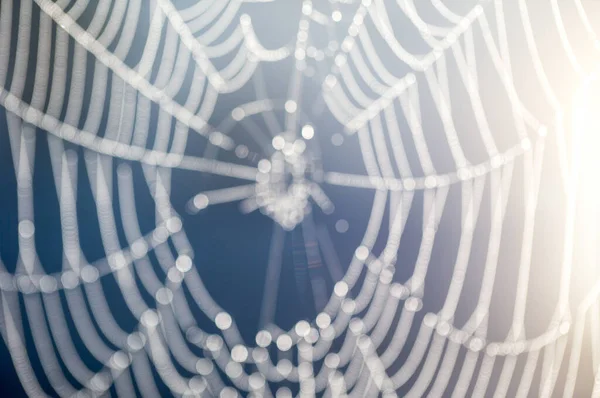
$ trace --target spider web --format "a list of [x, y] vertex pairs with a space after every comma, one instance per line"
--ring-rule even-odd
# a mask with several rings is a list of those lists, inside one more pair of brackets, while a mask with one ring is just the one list
[[[600, 395], [598, 268], [594, 249], [597, 231], [580, 233], [580, 224], [597, 216], [598, 192], [591, 187], [597, 166], [586, 136], [568, 135], [569, 106], [537, 43], [539, 34], [527, 2], [415, 2], [410, 0], [306, 1], [296, 7], [298, 29], [289, 43], [273, 50], [261, 41], [258, 20], [278, 4], [265, 1], [207, 0], [187, 5], [158, 0], [152, 2], [6, 1], [0, 7], [0, 102], [6, 110], [6, 124], [18, 198], [18, 260], [14, 271], [1, 263], [2, 334], [26, 394], [33, 396], [161, 395], [165, 389], [174, 395], [333, 396], [551, 395], [555, 392]], [[202, 253], [195, 248], [185, 223], [230, 202], [237, 202], [240, 222], [256, 211], [273, 223], [255, 341], [248, 341], [201, 276]], [[548, 1], [548, 16], [565, 62], [559, 76], [579, 83], [596, 65], [582, 54], [598, 44], [592, 17], [593, 3]], [[34, 206], [39, 140], [47, 144], [60, 215], [61, 270], [51, 273], [38, 254]], [[558, 196], [557, 293], [537, 300], [531, 291], [545, 269], [535, 266], [548, 214], [539, 208], [547, 194]], [[276, 322], [286, 242], [293, 241], [295, 275], [299, 296], [315, 313], [287, 328]], [[103, 254], [92, 262], [85, 253], [80, 201], [81, 180], [89, 182]], [[176, 203], [178, 172], [219, 176], [180, 203]], [[290, 69], [284, 94], [274, 97], [269, 65]], [[337, 236], [359, 227], [361, 231], [347, 263]], [[520, 45], [525, 41], [528, 74], [517, 58], [508, 27], [518, 24]], [[246, 92], [253, 98], [222, 114], [218, 99]], [[532, 331], [528, 316], [548, 305], [550, 318]], [[431, 290], [439, 260], [447, 276], [442, 294]], [[580, 33], [575, 45], [564, 19], [567, 11], [575, 15]], [[451, 235], [454, 248], [438, 259], [435, 248]], [[110, 303], [115, 291], [120, 294], [127, 317]], [[142, 207], [138, 176], [153, 204]], [[345, 208], [342, 202], [368, 200], [368, 207]], [[355, 148], [363, 164], [342, 159]], [[508, 304], [510, 315], [504, 318], [494, 299]], [[514, 264], [512, 280], [502, 275], [508, 261]], [[53, 391], [44, 391], [38, 374], [42, 371]], [[480, 273], [473, 290], [469, 274]]]

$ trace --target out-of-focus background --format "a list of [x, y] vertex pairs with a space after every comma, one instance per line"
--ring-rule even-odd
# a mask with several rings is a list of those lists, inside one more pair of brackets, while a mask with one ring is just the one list
[[[433, 49], [410, 16], [413, 8], [420, 20], [449, 31], [461, 24], [447, 19], [431, 1], [373, 1], [376, 11], [363, 17], [373, 50], [388, 72], [398, 78], [415, 73], [419, 97], [406, 95], [401, 101], [420, 106], [421, 119], [414, 125], [400, 100], [392, 102], [408, 165], [416, 180], [429, 174], [415, 142], [415, 126], [420, 126], [437, 175], [456, 175], [457, 167], [447, 134], [452, 124], [469, 165], [492, 165], [482, 125], [493, 139], [500, 155], [523, 144], [514, 115], [515, 95], [532, 116], [526, 130], [529, 146], [514, 153], [511, 181], [504, 172], [487, 170], [465, 272], [458, 276], [455, 272], [464, 226], [466, 190], [461, 182], [450, 185], [429, 256], [424, 256], [424, 218], [432, 204], [428, 189], [416, 189], [393, 261], [393, 282], [411, 287], [418, 264], [427, 263], [423, 284], [410, 294], [422, 300], [413, 325], [420, 325], [427, 313], [441, 314], [456, 277], [465, 279], [451, 322], [457, 330], [468, 324], [484, 295], [491, 294], [483, 326], [474, 333], [485, 343], [534, 338], [565, 322], [574, 322], [580, 304], [598, 277], [598, 270], [577, 268], [587, 258], [580, 232], [576, 233], [569, 296], [568, 317], [556, 319], [564, 262], [570, 175], [561, 175], [561, 150], [572, 162], [570, 121], [557, 140], [557, 108], [570, 118], [572, 99], [586, 77], [600, 66], [600, 52], [581, 18], [581, 6], [593, 28], [600, 31], [600, 3], [592, 1], [527, 0], [524, 15], [522, 1], [449, 1], [443, 6], [457, 16], [467, 16], [480, 4], [487, 25], [475, 22], [458, 32], [457, 45], [444, 45], [442, 35], [434, 34], [443, 58], [429, 69], [438, 80], [437, 91], [427, 82], [432, 76], [398, 58], [375, 25], [385, 12], [396, 41], [411, 55], [427, 54]], [[278, 149], [273, 132], [288, 140], [291, 125], [305, 148], [303, 177], [319, 186], [327, 200], [308, 198], [308, 210], [294, 227], [283, 228], [265, 206], [241, 198], [203, 205], [210, 192], [253, 183], [217, 173], [173, 167], [155, 175], [169, 181], [168, 199], [181, 221], [194, 266], [215, 303], [231, 315], [245, 345], [254, 346], [266, 307], [276, 327], [287, 331], [303, 320], [313, 323], [362, 246], [375, 210], [384, 213], [368, 252], [379, 258], [390, 239], [391, 221], [400, 202], [390, 191], [383, 205], [374, 187], [362, 188], [327, 182], [328, 172], [367, 177], [370, 156], [382, 166], [382, 149], [392, 155], [398, 148], [391, 139], [390, 121], [377, 115], [366, 125], [372, 140], [371, 154], [350, 124], [331, 111], [328, 76], [334, 75], [347, 94], [363, 90], [371, 104], [382, 96], [368, 82], [359, 58], [366, 59], [372, 74], [378, 70], [367, 50], [340, 62], [338, 57], [362, 3], [354, 1], [231, 1], [211, 18], [216, 21], [230, 9], [236, 15], [214, 43], [224, 43], [249, 16], [256, 40], [265, 49], [288, 48], [291, 54], [278, 61], [261, 60], [246, 83], [216, 97], [207, 132], [222, 132], [236, 144], [229, 149], [191, 130], [180, 154], [261, 169]], [[14, 111], [0, 110], [0, 258], [7, 274], [22, 273], [23, 240], [19, 207], [31, 198], [37, 271], [57, 275], [65, 271], [65, 242], [56, 173], [60, 165], [50, 154], [59, 139], [38, 127], [14, 127]], [[76, 127], [84, 129], [97, 89], [105, 98], [96, 126], [99, 137], [123, 137], [110, 129], [123, 129], [131, 115], [121, 113], [117, 124], [118, 109], [139, 96], [126, 97], [113, 72], [102, 87], [94, 83], [95, 75], [105, 73], [89, 52], [78, 52], [75, 40], [66, 41], [66, 82], [54, 82], [60, 25], [42, 18], [44, 2], [1, 0], [0, 9], [4, 47], [0, 47], [0, 61], [7, 72], [1, 86], [30, 105], [36, 100], [36, 66], [46, 50], [50, 63], [48, 94], [55, 84], [65, 83], [64, 99], [74, 95], [69, 88], [76, 81], [73, 64], [87, 71]], [[96, 153], [66, 139], [62, 145], [78, 160], [75, 166], [77, 240], [87, 263], [98, 264], [107, 257], [98, 198], [89, 173], [104, 168], [112, 197], [114, 231], [108, 231], [124, 249], [131, 245], [125, 224], [134, 219], [123, 213], [122, 199], [132, 200], [142, 236], [157, 228], [156, 194], [142, 162]], [[41, 387], [52, 396], [56, 394], [42, 368], [27, 313], [36, 305], [47, 314], [50, 302], [27, 303], [29, 295], [3, 290], [3, 313], [20, 308], [19, 323], [29, 361]], [[119, 54], [119, 38], [129, 29], [137, 29], [123, 63], [134, 66], [146, 44], [155, 10], [160, 1], [141, 2], [137, 24], [122, 23], [106, 51]], [[593, 315], [585, 329], [574, 396], [588, 396], [592, 391], [600, 346], [594, 345]], [[102, 294], [118, 326], [130, 334], [140, 321], [128, 308], [115, 277], [110, 272], [101, 279]], [[81, 362], [98, 372], [100, 364], [77, 333], [66, 295], [59, 289], [54, 303], [63, 307], [65, 327]], [[180, 127], [153, 104], [149, 106], [147, 138], [141, 145], [150, 150], [165, 136], [174, 138]], [[1, 346], [1, 396], [26, 396], [14, 366], [23, 361]], [[85, 30], [93, 25], [101, 4], [109, 3], [108, 14], [122, 12], [117, 1], [94, 2], [56, 1], [67, 14], [83, 7], [75, 22]], [[158, 81], [161, 61], [176, 37], [165, 28], [147, 79]], [[410, 360], [420, 328], [411, 327], [405, 346], [387, 371], [391, 376]], [[186, 75], [173, 100], [182, 105], [199, 74], [190, 58], [188, 68], [173, 72]], [[424, 368], [444, 369], [441, 359], [416, 363], [413, 376], [396, 389], [400, 397], [412, 390]], [[16, 159], [29, 149], [32, 168], [30, 196], [18, 182], [20, 169]], [[491, 396], [502, 379], [503, 359], [496, 360], [486, 391], [477, 391], [474, 382], [465, 393]], [[541, 161], [534, 221], [527, 221], [528, 196], [536, 182], [529, 166]], [[541, 354], [527, 395], [543, 395], [542, 359], [558, 353], [546, 350]], [[145, 258], [161, 282], [169, 279], [162, 265], [177, 258], [161, 258], [151, 249]], [[210, 333], [220, 333], [212, 318], [193, 305], [190, 312], [200, 328]], [[555, 395], [563, 392], [572, 345], [568, 344], [556, 382]], [[525, 302], [523, 334], [513, 336], [516, 303]], [[529, 271], [523, 283], [523, 259], [528, 228], [532, 228]], [[310, 24], [305, 55], [298, 55], [298, 33], [303, 23]], [[235, 51], [211, 60], [220, 72], [237, 57]], [[525, 371], [528, 356], [518, 352], [514, 372], [517, 381]], [[133, 195], [126, 197], [118, 183], [124, 174], [133, 181]], [[451, 105], [449, 124], [435, 103], [446, 96]], [[245, 104], [267, 99], [270, 105], [252, 116]], [[66, 120], [73, 105], [67, 101], [55, 111], [57, 120]], [[494, 222], [498, 198], [507, 202], [501, 225]], [[443, 396], [450, 396], [461, 374], [452, 371]], [[477, 82], [476, 102], [464, 82], [465, 71]], [[539, 145], [536, 124], [548, 126], [542, 153]], [[390, 344], [399, 316], [397, 311], [380, 353]], [[165, 396], [174, 394], [154, 371], [158, 391]], [[273, 392], [280, 385], [298, 393], [297, 382], [270, 382]], [[472, 350], [460, 351], [453, 366], [459, 370]], [[172, 1], [176, 10], [187, 10], [196, 1]], [[493, 64], [495, 55], [511, 66], [500, 73]], [[367, 275], [365, 270], [348, 296], [357, 295]], [[159, 306], [150, 292], [141, 295], [150, 308]], [[504, 394], [514, 396], [521, 385], [515, 380]], [[406, 181], [405, 175], [394, 165], [394, 181]], [[50, 95], [40, 102], [43, 111], [52, 108]], [[69, 373], [61, 359], [53, 371]], [[491, 55], [488, 40], [492, 40], [501, 51]], [[528, 286], [525, 297], [517, 297], [521, 284]], [[532, 35], [537, 49], [534, 54], [526, 35]], [[284, 174], [286, 190], [295, 177]], [[48, 41], [39, 33], [50, 24]], [[499, 194], [503, 182], [508, 185], [506, 197]], [[29, 52], [24, 62], [17, 54], [25, 49]], [[168, 137], [166, 147], [173, 149], [177, 144]], [[311, 3], [313, 17], [302, 12]], [[2, 321], [4, 339], [7, 343], [6, 320]], [[177, 243], [165, 244], [175, 254]], [[485, 365], [477, 361], [474, 375]], [[193, 294], [186, 291], [185, 298], [192, 303]], [[285, 204], [275, 201], [272, 212]], [[332, 353], [343, 343], [335, 340]], [[302, 128], [311, 125], [315, 136]], [[507, 76], [514, 93], [506, 89]], [[288, 125], [291, 113], [298, 119]], [[573, 57], [581, 69], [573, 69]], [[92, 301], [84, 300], [89, 311]]]

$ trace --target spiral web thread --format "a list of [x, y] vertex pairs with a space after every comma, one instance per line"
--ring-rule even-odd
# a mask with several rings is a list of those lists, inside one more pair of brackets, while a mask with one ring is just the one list
[[[457, 14], [441, 0], [427, 2], [447, 23], [437, 26], [424, 21], [413, 0], [303, 2], [297, 38], [289, 45], [271, 51], [260, 44], [242, 0], [204, 0], [183, 9], [169, 0], [98, 2], [90, 22], [78, 22], [90, 3], [85, 0], [2, 1], [0, 11], [0, 102], [7, 111], [7, 125], [18, 188], [19, 260], [15, 275], [2, 266], [2, 333], [25, 391], [32, 396], [45, 396], [30, 362], [29, 349], [35, 349], [42, 368], [56, 395], [103, 395], [112, 388], [120, 396], [158, 396], [157, 381], [176, 396], [292, 395], [288, 387], [275, 388], [284, 379], [299, 386], [301, 395], [352, 396], [394, 395], [412, 379], [407, 396], [507, 394], [511, 384], [519, 396], [526, 396], [535, 383], [541, 396], [551, 395], [561, 381], [565, 396], [573, 395], [587, 321], [598, 331], [600, 282], [595, 284], [572, 317], [569, 302], [570, 276], [578, 266], [572, 263], [572, 213], [568, 212], [561, 285], [553, 319], [542, 335], [525, 336], [524, 322], [538, 193], [547, 134], [561, 143], [566, 140], [562, 105], [556, 96], [540, 61], [526, 0], [517, 0], [526, 43], [546, 100], [557, 114], [555, 126], [545, 127], [523, 103], [513, 81], [502, 1], [474, 3], [466, 14]], [[327, 213], [334, 205], [319, 185], [373, 190], [374, 197], [367, 230], [346, 272], [330, 271], [340, 276], [333, 293], [313, 322], [300, 321], [288, 332], [272, 324], [276, 290], [266, 288], [256, 342], [244, 343], [233, 318], [212, 299], [202, 282], [182, 222], [170, 202], [171, 172], [175, 167], [236, 178], [246, 185], [200, 193], [189, 202], [193, 212], [224, 202], [241, 201], [245, 212], [261, 208], [276, 221], [267, 276], [277, 272], [284, 231], [311, 221], [305, 210], [308, 200]], [[302, 81], [309, 63], [330, 65], [332, 70], [320, 77], [325, 108], [339, 121], [349, 140], [358, 139], [366, 171], [364, 175], [325, 171], [282, 199], [269, 186], [284, 161], [298, 168], [307, 143], [318, 131], [301, 120]], [[512, 324], [505, 341], [488, 341], [489, 315], [507, 201], [516, 169], [524, 174], [524, 213], [520, 263]], [[64, 259], [61, 273], [47, 275], [36, 254], [32, 186], [37, 127], [47, 132], [53, 174], [60, 206]], [[447, 296], [439, 312], [416, 317], [422, 306], [430, 256], [450, 190], [460, 190], [462, 205], [459, 247]], [[499, 150], [481, 99], [474, 43], [480, 39], [511, 104], [516, 144]], [[204, 136], [211, 147], [246, 159], [249, 150], [227, 134], [229, 128], [262, 113], [272, 138], [258, 142], [272, 158], [262, 160], [254, 167], [184, 154], [189, 133]], [[463, 289], [481, 203], [488, 199], [491, 219], [484, 273], [475, 310], [463, 327], [452, 324]], [[473, 164], [466, 158], [452, 114], [454, 96], [449, 87], [448, 60], [456, 62], [486, 155], [484, 161]], [[88, 178], [96, 204], [105, 259], [89, 264], [80, 249], [76, 202], [78, 178]], [[422, 241], [412, 276], [403, 284], [392, 282], [401, 236], [417, 190], [423, 193]], [[439, 173], [425, 138], [419, 98], [429, 91], [444, 129], [442, 139], [450, 150], [455, 171]], [[131, 167], [120, 159], [140, 162], [156, 205], [156, 227], [143, 236], [137, 217]], [[267, 99], [259, 65], [291, 58], [296, 63], [286, 100]], [[218, 129], [207, 124], [219, 95], [238, 91], [254, 78], [257, 101], [237, 107]], [[107, 303], [100, 278], [114, 278], [129, 310], [139, 322], [135, 330], [122, 330]], [[431, 50], [424, 55], [411, 54], [396, 35], [389, 12], [401, 12], [415, 27]], [[576, 202], [578, 166], [571, 162], [564, 146], [558, 144], [563, 192], [571, 206]], [[319, 50], [311, 42], [311, 28], [333, 26], [349, 20], [346, 36]], [[586, 75], [570, 46], [557, 0], [549, 0], [564, 50], [576, 74]], [[399, 119], [406, 120], [422, 174], [412, 170], [400, 132]], [[387, 68], [375, 40], [381, 40], [408, 72], [399, 77]], [[593, 396], [600, 397], [600, 341], [591, 336], [594, 374]], [[76, 332], [102, 370], [93, 372], [82, 359], [69, 334]], [[184, 285], [196, 306], [214, 322], [219, 333], [204, 332], [197, 324]], [[32, 25], [40, 23], [34, 79], [27, 75]], [[385, 247], [379, 254], [373, 251], [388, 204], [392, 208]], [[598, 40], [581, 0], [570, 0], [594, 44]], [[145, 43], [140, 59], [132, 65], [130, 54], [136, 31], [145, 29]], [[128, 247], [120, 245], [112, 202], [118, 203]], [[411, 330], [419, 331], [405, 362], [397, 363]], [[79, 156], [68, 145], [84, 147], [87, 176], [78, 176]], [[168, 277], [162, 282], [148, 258], [151, 251]], [[284, 112], [286, 136], [282, 136], [273, 112]], [[139, 20], [142, 6], [152, 9], [147, 29]], [[29, 325], [35, 347], [25, 345], [24, 324]], [[94, 93], [86, 113], [81, 107], [86, 92]], [[151, 109], [159, 109], [157, 126], [149, 126]], [[180, 95], [188, 71], [193, 73], [192, 85]], [[156, 306], [149, 306], [143, 294], [153, 296]], [[85, 88], [88, 73], [92, 73], [92, 88]], [[517, 361], [523, 359], [526, 366], [517, 374]], [[226, 66], [212, 60], [228, 56]], [[501, 369], [497, 380], [491, 379], [493, 369]], [[297, 350], [297, 361], [285, 354]], [[107, 125], [101, 130], [101, 118], [106, 114]], [[27, 99], [24, 93], [33, 84], [33, 92]], [[112, 180], [116, 166], [117, 193]], [[249, 126], [250, 138], [260, 141]]]

